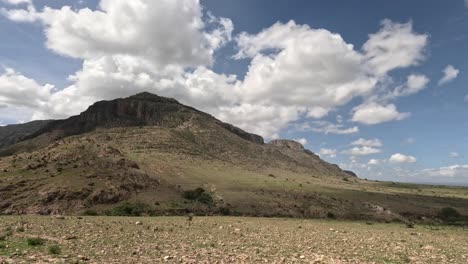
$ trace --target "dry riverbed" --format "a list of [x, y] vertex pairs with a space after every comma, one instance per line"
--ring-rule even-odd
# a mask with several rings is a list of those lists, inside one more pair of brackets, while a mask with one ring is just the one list
[[195, 217], [190, 223], [186, 217], [75, 217], [5, 216], [0, 218], [0, 263], [197, 263], [468, 263], [468, 229], [447, 226], [434, 228], [423, 226], [408, 229], [402, 224], [384, 224], [356, 222], [286, 219], [264, 218], [221, 217]]

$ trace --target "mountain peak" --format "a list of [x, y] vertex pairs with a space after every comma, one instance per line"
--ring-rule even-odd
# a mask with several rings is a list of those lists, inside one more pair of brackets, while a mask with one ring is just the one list
[[147, 92], [143, 92], [126, 98], [121, 98], [109, 101], [100, 101], [95, 103], [79, 115], [71, 117], [65, 120], [58, 120], [51, 122], [46, 126], [27, 136], [23, 139], [31, 139], [43, 134], [50, 134], [56, 139], [90, 132], [98, 128], [132, 127], [151, 126], [156, 126], [168, 128], [175, 128], [193, 120], [204, 120], [204, 122], [216, 124], [236, 135], [246, 140], [260, 144], [264, 144], [263, 137], [249, 133], [239, 128], [227, 123], [218, 120], [212, 116], [189, 106], [183, 105], [174, 99], [160, 96]]
[[130, 99], [155, 102], [162, 103], [173, 103], [180, 104], [178, 101], [172, 98], [164, 97], [148, 92], [144, 91], [146, 92], [142, 92], [129, 97], [127, 98]]

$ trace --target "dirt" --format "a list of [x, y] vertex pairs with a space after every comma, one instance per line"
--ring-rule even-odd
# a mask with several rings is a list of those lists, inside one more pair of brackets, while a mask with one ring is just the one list
[[[407, 228], [401, 224], [383, 224], [368, 222], [308, 220], [273, 218], [217, 217], [194, 217], [189, 222], [189, 217], [65, 217], [13, 216], [0, 218], [0, 226], [3, 233], [9, 233], [0, 244], [0, 263], [195, 263], [440, 263], [468, 263], [468, 229], [446, 226], [418, 226]], [[27, 238], [45, 238], [46, 244], [39, 246], [27, 246]], [[48, 252], [51, 245], [58, 245], [61, 254], [53, 255]]]

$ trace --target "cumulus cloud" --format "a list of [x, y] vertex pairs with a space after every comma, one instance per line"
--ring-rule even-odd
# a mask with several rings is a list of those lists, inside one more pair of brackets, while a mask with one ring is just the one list
[[[378, 85], [391, 70], [418, 64], [423, 59], [427, 36], [413, 32], [411, 23], [400, 24], [385, 20], [380, 31], [369, 36], [369, 40], [360, 50], [345, 41], [339, 34], [323, 29], [314, 29], [307, 25], [299, 25], [292, 21], [285, 23], [277, 23], [256, 34], [241, 33], [234, 39], [238, 49], [235, 59], [246, 59], [250, 61], [246, 75], [242, 80], [237, 76], [216, 73], [211, 69], [218, 49], [230, 41], [234, 26], [229, 19], [214, 16], [204, 11], [198, 0], [155, 1], [141, 0], [130, 1], [118, 0], [101, 0], [96, 10], [85, 8], [78, 9], [65, 6], [58, 9], [47, 7], [37, 12], [32, 4], [22, 9], [3, 9], [2, 13], [12, 20], [20, 22], [38, 22], [44, 26], [47, 48], [61, 55], [83, 60], [82, 69], [71, 75], [72, 85], [56, 90], [49, 89], [46, 99], [39, 105], [21, 104], [33, 111], [32, 118], [60, 118], [83, 111], [88, 105], [98, 100], [127, 96], [143, 91], [147, 91], [174, 98], [214, 115], [218, 118], [269, 138], [278, 138], [281, 131], [299, 119], [320, 119], [356, 98], [366, 98], [374, 93]], [[347, 127], [343, 124], [307, 120], [310, 130], [327, 134], [350, 134], [359, 132], [358, 126]], [[384, 104], [379, 108], [381, 119], [390, 120], [403, 119], [407, 114], [398, 112], [393, 104]], [[361, 120], [364, 109], [357, 109], [352, 120]], [[411, 89], [417, 89], [417, 79], [411, 81]], [[389, 58], [389, 53], [396, 53], [393, 57]], [[365, 124], [377, 124], [375, 120]]]
[[365, 156], [380, 153], [381, 151], [381, 150], [377, 148], [369, 147], [363, 146], [365, 147], [355, 147], [348, 150], [343, 151], [343, 153], [348, 155], [355, 156]]
[[[40, 20], [46, 28], [47, 42], [48, 48], [60, 54], [76, 58], [88, 59], [119, 54], [131, 55], [153, 63], [157, 66], [177, 65], [186, 67], [212, 64], [214, 50], [221, 46], [230, 39], [233, 28], [232, 22], [228, 19], [211, 17], [204, 20], [200, 4], [197, 0], [159, 1], [149, 1], [137, 0], [133, 1], [117, 0], [102, 0], [99, 4], [99, 10], [91, 10], [87, 8], [75, 10], [67, 6], [57, 9], [46, 7], [41, 13], [34, 10], [10, 10], [5, 13], [9, 18], [16, 21], [23, 21]], [[208, 24], [216, 24], [215, 29], [210, 31], [206, 30]], [[27, 12], [29, 16], [21, 16], [19, 11]]]
[[3, 74], [0, 75], [0, 105], [23, 106], [33, 108], [39, 108], [44, 105], [47, 104], [50, 98], [52, 90], [54, 86], [49, 84], [41, 85], [34, 80], [30, 79], [10, 68], [6, 68]]
[[335, 158], [337, 154], [337, 150], [335, 149], [321, 148], [319, 152], [319, 155], [323, 157]]
[[396, 153], [389, 158], [389, 162], [392, 163], [414, 163], [418, 160], [414, 157], [409, 155], [405, 155], [400, 153]]
[[241, 33], [236, 40], [240, 51], [234, 57], [238, 59], [245, 58], [250, 58], [251, 62], [243, 84], [240, 88], [242, 93], [247, 101], [253, 103], [281, 105], [286, 106], [292, 105], [303, 107], [310, 116], [317, 118], [323, 117], [334, 108], [345, 104], [355, 97], [364, 95], [372, 90], [377, 82], [376, 78], [369, 75], [363, 66], [363, 56], [341, 38], [341, 36], [324, 29], [313, 29], [306, 25], [297, 25], [293, 20], [285, 24], [277, 23], [257, 34]]
[[353, 114], [352, 121], [357, 122], [364, 123], [362, 124], [372, 125], [390, 121], [397, 120], [402, 120], [410, 116], [410, 113], [400, 113], [394, 104], [382, 105], [373, 102], [371, 103], [365, 104], [358, 106], [353, 109]]
[[428, 40], [428, 35], [424, 34], [418, 34], [414, 32], [412, 22], [401, 24], [395, 23], [387, 19], [382, 21], [382, 29], [378, 32], [369, 36], [369, 40], [364, 44], [363, 48], [369, 66], [377, 75], [384, 75], [392, 70], [417, 65], [426, 58], [424, 53]]
[[458, 158], [460, 156], [458, 152], [450, 152], [449, 155], [451, 158]]
[[351, 143], [351, 145], [359, 146], [374, 147], [382, 147], [383, 145], [383, 143], [378, 139], [371, 139], [367, 140], [362, 138], [359, 138], [359, 139]]
[[424, 75], [412, 74], [407, 77], [407, 80], [406, 85], [399, 88], [394, 91], [394, 95], [397, 96], [406, 96], [418, 93], [420, 91], [426, 88], [427, 85], [430, 81], [428, 77]]
[[347, 128], [342, 124], [334, 124], [330, 122], [326, 121], [313, 121], [313, 122], [302, 124], [298, 126], [297, 126], [299, 130], [308, 131], [312, 131], [325, 134], [329, 134], [344, 135], [358, 133], [360, 129], [356, 126], [351, 127]]
[[457, 78], [459, 74], [460, 71], [453, 66], [452, 65], [448, 65], [443, 71], [444, 75], [438, 82], [439, 86], [443, 85]]

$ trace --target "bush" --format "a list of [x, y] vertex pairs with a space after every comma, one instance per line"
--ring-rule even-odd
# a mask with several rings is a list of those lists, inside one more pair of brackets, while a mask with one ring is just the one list
[[61, 253], [61, 248], [57, 245], [52, 245], [50, 246], [49, 246], [48, 250], [49, 254], [56, 255], [60, 255]]
[[83, 215], [88, 216], [97, 216], [99, 215], [97, 211], [90, 209], [89, 209], [85, 211], [84, 210]]
[[219, 213], [222, 215], [226, 216], [231, 215], [231, 211], [230, 208], [226, 207], [222, 207], [220, 208], [219, 209]]
[[40, 238], [27, 238], [27, 244], [30, 246], [39, 246], [44, 245], [45, 241], [44, 239]]
[[212, 196], [208, 193], [202, 188], [199, 187], [194, 190], [190, 190], [184, 191], [183, 196], [184, 198], [189, 200], [196, 201], [209, 205], [213, 203], [214, 200], [213, 200]]
[[138, 202], [134, 204], [128, 203], [127, 203], [120, 205], [112, 209], [110, 213], [111, 215], [116, 216], [140, 216], [149, 212], [149, 206], [143, 203]]
[[461, 214], [455, 209], [450, 207], [446, 207], [441, 209], [438, 215], [442, 220], [449, 221], [454, 221], [458, 220], [461, 216]]

